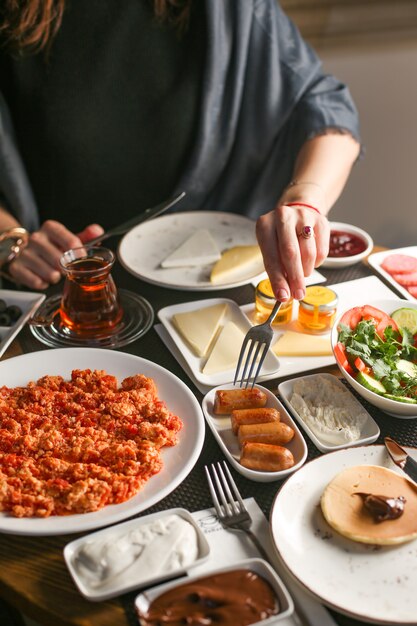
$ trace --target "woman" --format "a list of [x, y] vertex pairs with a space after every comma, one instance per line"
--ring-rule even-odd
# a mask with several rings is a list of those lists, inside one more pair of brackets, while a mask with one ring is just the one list
[[318, 59], [274, 0], [126, 0], [122, 3], [110, 0], [21, 0], [5, 0], [1, 17], [0, 88], [4, 94], [0, 102], [0, 185], [1, 199], [0, 230], [21, 223], [32, 231], [29, 247], [7, 269], [17, 282], [39, 290], [60, 279], [58, 260], [63, 250], [79, 245], [137, 212], [185, 189], [188, 194], [180, 209], [232, 210], [257, 218], [257, 235], [276, 296], [281, 300], [304, 297], [304, 279], [327, 255], [329, 229], [325, 215], [340, 194], [359, 151], [357, 114], [347, 88], [334, 78], [323, 74]]

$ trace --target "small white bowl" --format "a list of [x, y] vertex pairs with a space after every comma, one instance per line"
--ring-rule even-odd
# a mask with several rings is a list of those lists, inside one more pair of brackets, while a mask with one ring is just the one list
[[283, 583], [274, 570], [266, 561], [258, 558], [252, 558], [243, 560], [229, 566], [209, 571], [178, 581], [172, 581], [145, 591], [136, 597], [135, 602], [135, 608], [138, 614], [145, 613], [148, 609], [151, 602], [163, 593], [171, 589], [212, 575], [224, 573], [239, 569], [247, 569], [255, 572], [267, 581], [271, 586], [278, 600], [281, 610], [278, 614], [254, 623], [252, 626], [258, 625], [263, 626], [273, 625], [279, 621], [289, 617], [294, 612], [294, 606], [291, 598]]
[[371, 252], [374, 246], [373, 241], [369, 234], [365, 231], [353, 225], [339, 222], [330, 222], [330, 227], [331, 231], [342, 231], [356, 235], [365, 241], [367, 245], [364, 251], [356, 255], [343, 257], [327, 257], [320, 267], [338, 269], [348, 267], [357, 263], [367, 257]]
[[[356, 446], [364, 445], [372, 443], [377, 440], [380, 430], [377, 424], [366, 410], [360, 403], [338, 378], [332, 374], [322, 373], [291, 379], [280, 383], [278, 387], [279, 393], [284, 403], [294, 416], [300, 425], [314, 444], [321, 452], [325, 453]], [[351, 395], [351, 399], [356, 403], [359, 411], [366, 413], [367, 418], [361, 430], [361, 435], [359, 439], [341, 444], [332, 444], [325, 442], [311, 430], [309, 426], [292, 406], [290, 401], [292, 396], [294, 383], [302, 379], [310, 379], [320, 385], [320, 378], [325, 378], [329, 379], [343, 390]]]
[[[383, 411], [394, 417], [405, 419], [413, 419], [417, 418], [417, 404], [409, 404], [399, 401], [389, 399], [366, 388], [358, 382], [340, 365], [336, 359], [337, 364], [343, 376], [358, 393], [371, 404]], [[371, 301], [367, 304], [383, 311], [390, 315], [397, 309], [404, 307], [417, 309], [417, 302], [406, 301], [401, 299], [386, 299]], [[344, 312], [341, 312], [333, 327], [331, 335], [331, 341], [333, 352], [338, 340], [338, 327], [341, 318]], [[353, 301], [351, 309], [355, 306]]]
[[221, 449], [231, 465], [246, 478], [258, 482], [270, 482], [284, 479], [302, 466], [307, 457], [307, 445], [298, 427], [284, 406], [269, 389], [257, 384], [257, 388], [262, 390], [267, 396], [266, 407], [276, 408], [280, 413], [281, 421], [294, 429], [294, 438], [284, 446], [290, 450], [294, 458], [294, 465], [288, 469], [270, 472], [253, 470], [245, 467], [239, 463], [240, 453], [237, 436], [232, 432], [230, 415], [214, 415], [214, 402], [216, 391], [220, 389], [232, 389], [236, 387], [232, 384], [225, 384], [213, 389], [203, 398], [202, 407], [205, 418]]
[[[90, 601], [103, 601], [139, 588], [155, 584], [163, 580], [182, 574], [207, 560], [210, 552], [210, 547], [203, 533], [188, 510], [180, 508], [173, 508], [118, 524], [84, 536], [66, 545], [64, 549], [64, 559], [71, 575], [80, 593]], [[101, 588], [92, 587], [88, 582], [78, 571], [75, 563], [77, 554], [84, 544], [94, 539], [105, 539], [114, 535], [121, 535], [148, 523], [162, 519], [171, 515], [179, 515], [193, 526], [197, 535], [198, 549], [198, 558], [191, 564], [153, 577], [149, 576], [146, 580], [142, 577], [136, 580], [132, 573], [124, 581], [119, 579], [112, 583], [111, 581]]]

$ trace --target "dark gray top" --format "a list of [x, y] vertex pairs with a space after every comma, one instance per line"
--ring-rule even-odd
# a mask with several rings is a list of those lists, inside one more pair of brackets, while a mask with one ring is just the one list
[[[335, 78], [323, 74], [320, 62], [313, 50], [303, 41], [297, 29], [285, 15], [275, 0], [206, 0], [205, 30], [206, 44], [201, 87], [201, 100], [193, 133], [192, 147], [173, 191], [185, 189], [188, 197], [181, 204], [181, 210], [197, 208], [238, 212], [254, 217], [272, 209], [283, 189], [290, 179], [296, 155], [305, 140], [330, 128], [342, 129], [359, 138], [357, 113], [348, 89]], [[8, 206], [28, 228], [37, 226], [35, 200], [14, 139], [4, 100], [0, 100], [0, 189]], [[135, 81], [132, 72], [129, 80]]]

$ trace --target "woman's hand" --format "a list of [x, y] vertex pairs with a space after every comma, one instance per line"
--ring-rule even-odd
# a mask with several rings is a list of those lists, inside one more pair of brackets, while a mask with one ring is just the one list
[[[321, 264], [328, 254], [330, 229], [327, 217], [314, 210], [292, 203], [292, 207], [281, 203], [273, 210], [257, 219], [256, 230], [257, 237], [263, 256], [265, 268], [268, 274], [276, 298], [281, 301], [289, 299], [291, 295], [296, 299], [303, 299], [305, 292], [305, 282], [304, 278], [312, 273], [313, 269]], [[304, 238], [301, 233], [304, 226], [310, 226], [313, 230], [314, 235], [309, 238]]]
[[30, 235], [28, 244], [16, 260], [10, 263], [8, 270], [10, 275], [17, 283], [36, 290], [43, 290], [59, 281], [62, 275], [59, 261], [62, 253], [69, 249], [78, 247], [104, 232], [101, 226], [94, 224], [87, 226], [82, 232], [77, 235], [68, 230], [63, 224], [52, 220], [46, 220], [40, 229]]

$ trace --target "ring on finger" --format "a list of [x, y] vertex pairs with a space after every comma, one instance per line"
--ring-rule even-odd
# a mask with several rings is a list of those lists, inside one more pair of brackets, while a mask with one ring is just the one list
[[304, 225], [298, 234], [298, 237], [302, 237], [305, 239], [309, 239], [315, 236], [313, 227], [308, 225]]

